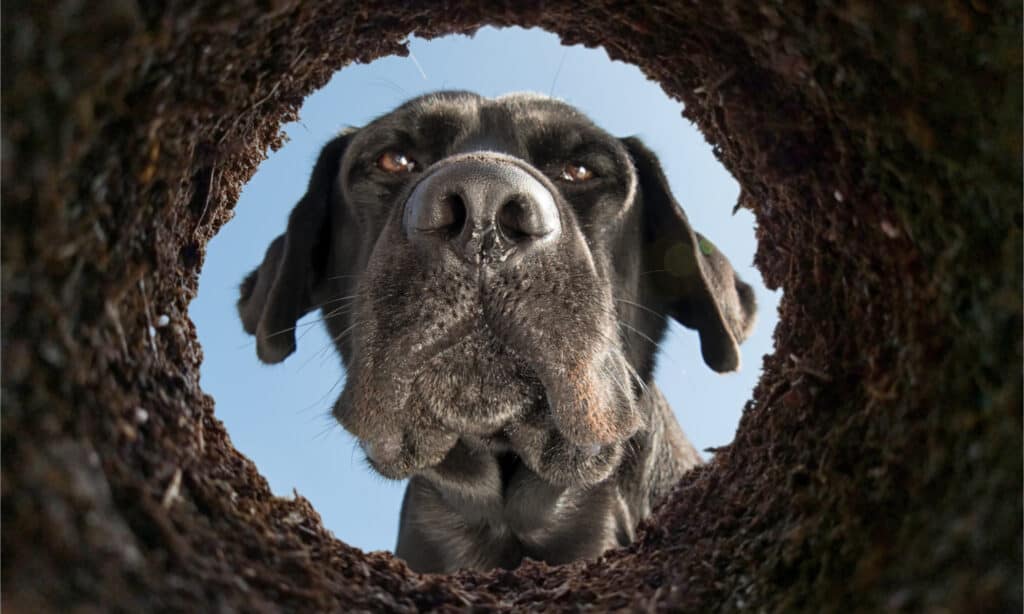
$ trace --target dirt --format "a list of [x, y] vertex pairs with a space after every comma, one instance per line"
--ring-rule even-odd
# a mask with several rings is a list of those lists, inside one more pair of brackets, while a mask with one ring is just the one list
[[[1021, 10], [1019, 3], [979, 0], [913, 4], [866, 2], [522, 2], [500, 9], [454, 0], [441, 5], [374, 2], [145, 3], [48, 2], [3, 4], [2, 317], [2, 604], [13, 612], [146, 610], [259, 611], [561, 610], [1020, 611], [1022, 603]], [[412, 32], [428, 37], [474, 30], [483, 24], [538, 26], [635, 64], [679, 100], [743, 188], [739, 203], [757, 215], [759, 246], [756, 262], [770, 286], [785, 289], [775, 347], [732, 444], [683, 480], [631, 547], [556, 569], [532, 561], [515, 571], [418, 577], [386, 553], [363, 553], [333, 538], [304, 498], [275, 498], [255, 466], [235, 450], [197, 381], [202, 352], [187, 313], [209, 238], [230, 219], [238, 194], [303, 100], [343, 66], [405, 51], [401, 42]]]

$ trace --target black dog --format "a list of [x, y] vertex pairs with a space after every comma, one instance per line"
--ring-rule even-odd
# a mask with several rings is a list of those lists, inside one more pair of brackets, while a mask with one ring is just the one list
[[739, 367], [738, 343], [749, 334], [755, 311], [753, 291], [736, 277], [726, 258], [692, 228], [671, 194], [655, 156], [634, 138], [613, 139], [571, 106], [537, 95], [513, 95], [490, 100], [466, 92], [444, 92], [414, 99], [363, 128], [344, 133], [323, 147], [306, 194], [291, 213], [286, 233], [272, 242], [261, 266], [243, 281], [238, 307], [246, 331], [256, 336], [259, 359], [278, 363], [295, 350], [295, 321], [319, 308], [347, 369], [347, 381], [333, 412], [342, 425], [359, 438], [370, 464], [387, 478], [411, 478], [404, 501], [396, 553], [418, 572], [444, 572], [462, 568], [516, 567], [525, 556], [555, 564], [592, 556], [632, 540], [635, 527], [686, 470], [701, 462], [651, 379], [656, 351], [670, 317], [699, 332], [703, 359], [718, 372]]

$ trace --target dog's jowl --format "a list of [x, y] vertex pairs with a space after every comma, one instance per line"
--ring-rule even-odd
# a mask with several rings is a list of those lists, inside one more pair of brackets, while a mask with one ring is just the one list
[[728, 260], [692, 228], [671, 194], [656, 157], [637, 139], [611, 137], [567, 104], [532, 94], [488, 99], [464, 92], [444, 92], [415, 99], [362, 128], [343, 133], [323, 147], [304, 196], [292, 211], [285, 233], [272, 242], [261, 265], [243, 281], [238, 308], [246, 331], [256, 336], [258, 357], [269, 364], [284, 360], [295, 349], [294, 323], [310, 310], [320, 310], [348, 372], [345, 387], [333, 410], [338, 421], [358, 438], [372, 467], [387, 478], [411, 478], [404, 498], [396, 553], [418, 572], [445, 572], [463, 568], [516, 567], [526, 556], [555, 564], [593, 556], [631, 541], [636, 526], [685, 471], [701, 462], [652, 380], [655, 354], [670, 317], [698, 331], [703, 360], [715, 371], [732, 371], [740, 365], [737, 345], [749, 334], [756, 311], [751, 287], [736, 278]]

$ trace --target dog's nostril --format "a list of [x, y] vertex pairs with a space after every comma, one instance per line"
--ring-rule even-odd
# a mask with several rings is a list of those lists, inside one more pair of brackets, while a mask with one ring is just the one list
[[515, 241], [519, 241], [528, 237], [529, 233], [524, 229], [526, 225], [525, 218], [527, 214], [520, 199], [516, 198], [507, 202], [499, 209], [496, 221], [499, 228], [503, 235], [507, 238]]
[[450, 192], [442, 195], [417, 207], [413, 214], [414, 218], [413, 225], [416, 231], [442, 233], [448, 236], [455, 236], [459, 234], [465, 224], [467, 216], [467, 210], [463, 198], [458, 193]]
[[466, 207], [462, 197], [456, 193], [452, 193], [443, 197], [439, 207], [443, 212], [443, 224], [438, 228], [444, 230], [451, 236], [455, 236], [459, 234], [466, 223], [467, 213]]
[[514, 196], [499, 208], [496, 220], [499, 229], [506, 238], [518, 242], [530, 238], [538, 238], [550, 233], [553, 229], [538, 204], [524, 196]]

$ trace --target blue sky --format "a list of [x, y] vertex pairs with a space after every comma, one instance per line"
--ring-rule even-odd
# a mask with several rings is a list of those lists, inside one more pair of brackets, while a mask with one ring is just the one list
[[386, 481], [368, 469], [354, 439], [333, 422], [329, 412], [341, 389], [345, 374], [324, 330], [312, 313], [300, 323], [298, 351], [278, 366], [259, 364], [252, 339], [243, 332], [235, 311], [238, 283], [260, 261], [269, 242], [284, 230], [289, 212], [301, 196], [320, 148], [341, 128], [362, 125], [416, 95], [442, 89], [466, 89], [491, 97], [514, 91], [532, 91], [552, 95], [580, 108], [606, 130], [617, 136], [639, 135], [659, 156], [674, 192], [695, 229], [706, 235], [730, 258], [740, 276], [755, 287], [761, 313], [754, 335], [742, 346], [743, 368], [738, 374], [716, 375], [701, 362], [697, 334], [674, 323], [662, 348], [655, 378], [698, 450], [731, 442], [743, 407], [760, 373], [762, 356], [771, 351], [779, 295], [765, 290], [759, 273], [751, 267], [755, 247], [753, 215], [746, 211], [731, 214], [740, 188], [716, 159], [701, 134], [680, 115], [682, 107], [631, 65], [610, 61], [603, 50], [561, 46], [556, 36], [539, 30], [486, 28], [472, 38], [460, 36], [428, 41], [412, 38], [410, 58], [389, 57], [366, 65], [353, 65], [337, 73], [327, 86], [305, 99], [299, 121], [283, 126], [290, 141], [266, 160], [242, 192], [233, 220], [210, 242], [197, 296], [189, 308], [205, 352], [201, 385], [216, 401], [216, 415], [225, 423], [236, 448], [254, 460], [276, 494], [289, 497], [294, 489], [311, 500], [334, 535], [364, 550], [393, 549], [404, 483]]

